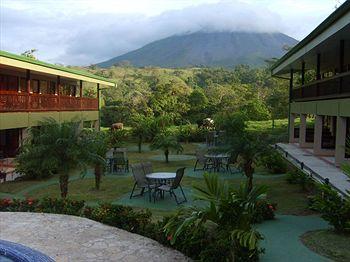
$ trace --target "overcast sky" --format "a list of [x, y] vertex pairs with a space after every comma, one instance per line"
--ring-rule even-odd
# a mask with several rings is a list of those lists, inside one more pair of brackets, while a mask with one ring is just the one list
[[200, 31], [238, 31], [281, 32], [300, 40], [310, 32], [340, 5], [345, 0], [220, 0], [53, 0], [0, 0], [0, 49], [15, 53], [20, 53], [26, 50], [34, 48], [38, 49], [37, 55], [39, 59], [53, 63], [58, 63], [74, 65], [87, 65], [103, 61], [124, 53], [138, 48], [150, 42], [172, 35]]

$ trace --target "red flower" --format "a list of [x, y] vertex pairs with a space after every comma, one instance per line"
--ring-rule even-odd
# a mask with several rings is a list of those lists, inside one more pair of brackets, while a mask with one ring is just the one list
[[28, 205], [32, 205], [34, 202], [35, 201], [31, 198], [28, 198], [27, 201]]
[[167, 238], [168, 241], [171, 241], [173, 237], [171, 236], [173, 235], [168, 235]]
[[12, 200], [8, 198], [2, 200], [3, 204], [8, 205], [12, 203]]

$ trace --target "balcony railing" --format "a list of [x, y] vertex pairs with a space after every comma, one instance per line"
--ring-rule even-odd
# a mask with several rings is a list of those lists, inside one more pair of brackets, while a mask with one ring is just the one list
[[98, 110], [98, 99], [96, 98], [77, 97], [63, 96], [59, 96], [51, 94], [37, 94], [17, 93], [2, 91], [0, 91], [0, 112], [10, 112], [33, 111], [77, 111], [94, 110]]
[[333, 77], [320, 80], [310, 83], [292, 90], [292, 97], [291, 97], [293, 101], [301, 101], [314, 100], [334, 98], [343, 97], [350, 97], [350, 72], [346, 72]]

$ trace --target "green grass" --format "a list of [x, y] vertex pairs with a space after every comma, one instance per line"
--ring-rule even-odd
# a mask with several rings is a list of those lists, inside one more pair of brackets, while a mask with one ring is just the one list
[[[75, 172], [69, 184], [69, 198], [80, 200], [84, 200], [90, 203], [94, 203], [104, 201], [115, 201], [131, 191], [133, 184], [133, 179], [131, 175], [109, 175], [103, 176], [102, 180], [101, 189], [98, 191], [94, 189], [94, 178], [91, 174], [84, 178], [80, 178], [79, 174]], [[257, 175], [254, 179], [255, 185], [264, 184], [269, 186], [268, 198], [272, 202], [277, 203], [278, 212], [284, 214], [303, 214], [307, 213], [307, 201], [306, 196], [300, 189], [299, 185], [292, 185], [287, 183], [284, 176], [278, 175], [273, 176], [267, 175], [265, 170], [265, 175]], [[17, 196], [39, 198], [47, 196], [54, 197], [60, 197], [58, 182], [58, 176], [44, 180], [7, 182], [0, 185], [0, 197], [9, 194], [13, 194], [16, 198]], [[191, 172], [196, 160], [188, 160], [184, 161], [175, 161], [168, 163], [160, 161], [152, 161], [153, 165], [155, 171], [170, 171], [174, 172], [178, 167], [187, 167], [187, 173]], [[147, 161], [151, 156], [162, 155], [162, 151], [145, 151], [141, 153], [135, 152], [128, 152], [130, 164], [140, 162]], [[221, 176], [227, 184], [237, 187], [245, 181], [245, 177], [239, 174]], [[195, 185], [204, 185], [204, 180], [200, 177], [186, 176], [186, 172], [182, 185], [189, 188]], [[199, 144], [191, 143], [183, 144], [184, 150], [182, 154], [193, 155]], [[154, 209], [152, 212], [157, 217], [174, 212], [165, 210]], [[134, 146], [134, 144], [128, 144], [127, 147]], [[259, 173], [264, 170], [259, 168]]]
[[318, 230], [314, 231], [308, 232], [302, 235], [301, 239], [306, 246], [315, 252], [331, 259], [334, 261], [345, 262], [350, 261], [350, 235], [339, 234], [331, 230]]

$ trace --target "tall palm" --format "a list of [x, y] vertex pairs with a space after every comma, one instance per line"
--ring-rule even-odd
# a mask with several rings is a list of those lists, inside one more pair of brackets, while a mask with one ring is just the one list
[[42, 170], [44, 168], [54, 173], [59, 173], [59, 182], [62, 199], [63, 198], [67, 197], [68, 189], [69, 176], [72, 171], [78, 168], [82, 169], [86, 169], [86, 160], [82, 156], [86, 155], [85, 150], [84, 140], [81, 139], [81, 129], [78, 122], [70, 123], [59, 123], [52, 119], [48, 119], [47, 121], [40, 123], [40, 128], [34, 127], [30, 129], [30, 139], [26, 140], [25, 150], [20, 153], [22, 160], [28, 159], [34, 165], [40, 165]]
[[82, 137], [84, 143], [87, 147], [85, 151], [85, 158], [88, 163], [94, 165], [95, 186], [96, 190], [100, 190], [100, 184], [106, 162], [105, 163], [105, 158], [106, 154], [109, 149], [109, 142], [110, 138], [106, 132], [91, 130], [84, 130]]
[[247, 190], [251, 191], [253, 187], [253, 175], [255, 170], [255, 166], [260, 156], [268, 153], [270, 149], [267, 140], [267, 136], [263, 134], [258, 134], [250, 133], [247, 131], [239, 136], [232, 140], [231, 149], [231, 153], [238, 156], [238, 163], [247, 178]]
[[159, 149], [163, 151], [164, 153], [166, 163], [170, 162], [169, 161], [169, 155], [170, 151], [182, 152], [183, 148], [179, 142], [176, 136], [171, 134], [167, 132], [164, 132], [160, 133], [155, 136], [151, 145], [151, 149], [155, 150]]
[[142, 150], [142, 144], [149, 136], [149, 135], [153, 120], [153, 118], [144, 116], [139, 114], [137, 114], [133, 116], [132, 123], [132, 132], [133, 136], [137, 138], [138, 150], [140, 154]]

